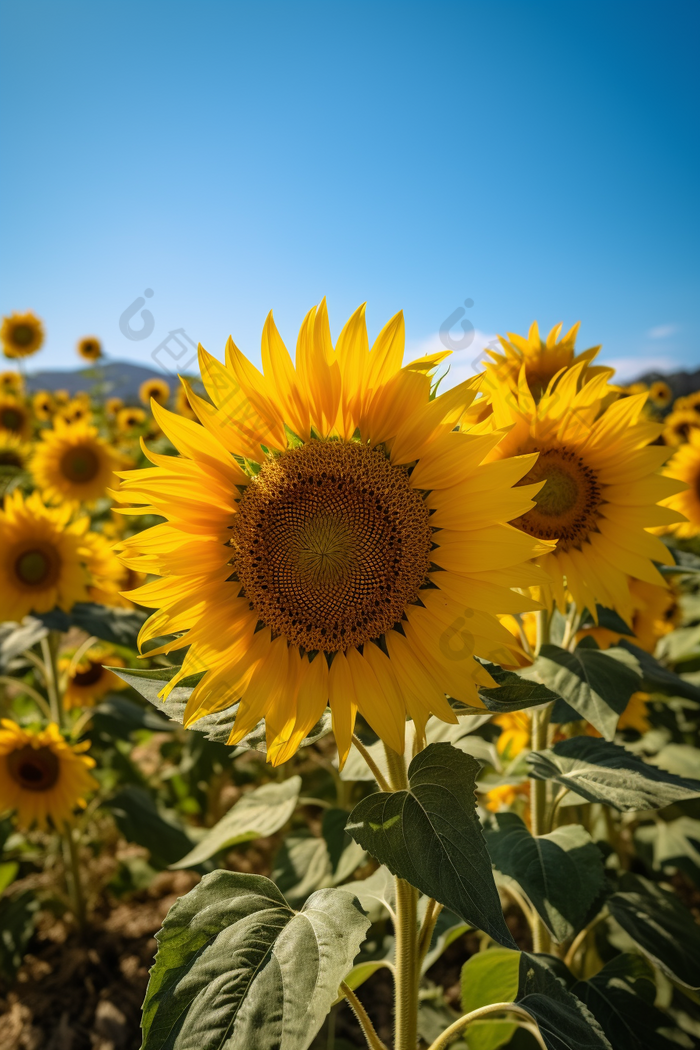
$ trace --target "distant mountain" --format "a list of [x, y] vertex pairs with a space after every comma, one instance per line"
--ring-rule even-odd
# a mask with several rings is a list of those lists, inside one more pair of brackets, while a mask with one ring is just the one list
[[693, 372], [682, 371], [675, 373], [649, 372], [639, 376], [635, 381], [644, 383], [648, 385], [657, 381], [663, 381], [667, 383], [672, 391], [674, 398], [685, 396], [700, 390], [700, 369]]
[[138, 402], [139, 387], [145, 380], [155, 378], [165, 379], [170, 385], [172, 393], [176, 390], [179, 384], [178, 375], [165, 373], [162, 369], [144, 367], [126, 362], [109, 362], [102, 366], [94, 366], [85, 369], [69, 370], [39, 371], [26, 376], [26, 386], [29, 391], [66, 389], [72, 396], [80, 390], [106, 397], [120, 397], [125, 403]]

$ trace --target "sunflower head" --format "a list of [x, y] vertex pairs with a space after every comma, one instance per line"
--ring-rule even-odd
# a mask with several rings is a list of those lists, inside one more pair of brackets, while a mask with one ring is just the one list
[[530, 717], [527, 711], [520, 711], [498, 715], [492, 719], [492, 722], [500, 727], [501, 733], [497, 740], [496, 745], [498, 753], [508, 762], [514, 758], [524, 750], [531, 746], [531, 724]]
[[678, 519], [677, 515], [657, 504], [679, 490], [678, 484], [659, 473], [670, 452], [663, 446], [649, 445], [659, 437], [661, 425], [642, 418], [645, 394], [618, 399], [607, 383], [612, 373], [604, 371], [581, 386], [582, 363], [563, 372], [537, 403], [522, 378], [517, 396], [505, 388], [495, 394], [492, 427], [510, 428], [492, 454], [494, 458], [538, 452], [538, 459], [522, 482], [542, 485], [534, 497], [535, 506], [512, 523], [536, 539], [557, 541], [557, 549], [540, 560], [552, 580], [548, 603], [555, 599], [560, 609], [565, 609], [567, 591], [580, 609], [595, 609], [597, 603], [616, 610], [630, 624], [634, 604], [629, 582], [635, 579], [666, 587], [653, 563], [674, 564], [667, 547], [646, 530]]
[[139, 392], [139, 398], [144, 405], [149, 406], [152, 399], [161, 406], [167, 404], [170, 394], [170, 388], [168, 383], [164, 380], [156, 377], [151, 379], [146, 380], [140, 385]]
[[642, 394], [647, 394], [649, 389], [646, 383], [640, 382], [639, 381], [622, 388], [622, 392], [628, 396], [636, 396]]
[[691, 432], [700, 428], [700, 415], [690, 407], [679, 410], [674, 410], [667, 416], [664, 422], [663, 436], [664, 442], [668, 445], [676, 447], [688, 441], [690, 436]]
[[77, 396], [60, 408], [55, 417], [55, 422], [66, 425], [83, 425], [89, 423], [92, 415], [90, 407], [89, 399], [86, 401], [85, 397]]
[[669, 385], [662, 381], [656, 381], [650, 385], [648, 394], [650, 402], [657, 408], [664, 409], [671, 403], [672, 395], [672, 391]]
[[70, 400], [70, 395], [68, 391], [63, 388], [53, 391], [53, 397], [57, 406], [64, 406], [68, 404]]
[[53, 722], [41, 730], [24, 729], [10, 719], [2, 719], [0, 726], [0, 808], [6, 811], [15, 811], [18, 825], [26, 830], [35, 825], [46, 830], [49, 820], [59, 831], [72, 823], [75, 810], [86, 806], [86, 796], [99, 786], [89, 771], [95, 766], [95, 760], [83, 753], [91, 746], [88, 740], [71, 747]]
[[121, 433], [127, 435], [141, 433], [147, 421], [146, 413], [141, 408], [123, 408], [118, 411], [116, 417], [116, 422], [117, 428]]
[[685, 488], [665, 501], [665, 506], [676, 515], [674, 520], [664, 531], [671, 531], [681, 539], [691, 539], [700, 534], [700, 427], [691, 427], [688, 432], [688, 440], [677, 449], [667, 464], [665, 474], [683, 484]]
[[30, 443], [24, 441], [17, 435], [7, 431], [0, 430], [0, 474], [4, 471], [27, 471], [32, 452], [32, 447]]
[[[575, 355], [575, 344], [580, 322], [576, 323], [561, 339], [562, 323], [553, 327], [544, 341], [540, 336], [538, 324], [535, 320], [530, 327], [527, 338], [513, 333], [508, 333], [506, 338], [498, 337], [503, 352], [489, 351], [488, 355], [491, 359], [486, 366], [486, 387], [504, 385], [516, 388], [522, 367], [524, 367], [526, 381], [534, 398], [539, 399], [553, 377], [562, 369], [570, 366], [576, 362], [591, 362], [600, 350], [600, 345]], [[588, 371], [588, 375], [595, 375], [599, 370], [594, 368]]]
[[12, 371], [4, 371], [0, 373], [0, 394], [8, 394], [18, 397], [22, 396], [24, 392], [24, 382], [23, 378], [18, 372]]
[[87, 585], [89, 578], [87, 567], [88, 552], [84, 548], [84, 536], [88, 522], [87, 517], [75, 522], [70, 522], [70, 507], [66, 505], [53, 509], [45, 507], [37, 490], [25, 500], [20, 490], [16, 489], [5, 497], [4, 507], [0, 512], [0, 621], [18, 621], [31, 612], [40, 613], [47, 612], [57, 606], [67, 611], [77, 602], [88, 600]]
[[53, 398], [50, 392], [41, 390], [35, 393], [32, 398], [32, 408], [36, 419], [42, 422], [47, 422], [51, 420], [54, 414], [56, 406]]
[[674, 404], [674, 410], [678, 407], [682, 407], [691, 410], [700, 416], [700, 392], [696, 392], [679, 399]]
[[59, 670], [65, 677], [66, 683], [63, 702], [65, 710], [92, 706], [109, 692], [126, 688], [126, 684], [116, 675], [104, 666], [121, 667], [125, 666], [125, 660], [109, 645], [94, 645], [75, 660], [75, 653], [65, 652], [59, 661]]
[[494, 614], [531, 609], [535, 603], [508, 589], [547, 579], [527, 562], [550, 547], [505, 524], [530, 508], [537, 486], [514, 486], [532, 466], [534, 456], [503, 467], [484, 463], [494, 438], [455, 430], [475, 397], [478, 382], [470, 381], [431, 399], [431, 376], [444, 353], [429, 356], [402, 367], [404, 334], [402, 314], [389, 321], [370, 350], [362, 307], [350, 318], [333, 346], [325, 303], [309, 311], [298, 338], [295, 365], [269, 315], [263, 335], [261, 374], [229, 339], [224, 366], [200, 347], [200, 369], [211, 404], [184, 385], [198, 424], [153, 404], [155, 421], [182, 455], [172, 458], [146, 453], [155, 468], [123, 474], [121, 499], [166, 518], [167, 523], [118, 541], [127, 567], [164, 577], [127, 593], [135, 601], [157, 610], [141, 632], [140, 643], [179, 631], [187, 632], [148, 654], [189, 646], [183, 666], [164, 692], [195, 669], [206, 672], [190, 698], [185, 723], [241, 700], [230, 743], [237, 742], [264, 717], [268, 736], [268, 758], [276, 764], [291, 756], [329, 703], [342, 763], [346, 757], [358, 710], [395, 751], [403, 750], [406, 713], [422, 726], [431, 713], [451, 722], [455, 717], [444, 694], [481, 708], [477, 687], [490, 678], [475, 656], [510, 662], [517, 643]]
[[32, 470], [37, 487], [42, 491], [47, 502], [90, 503], [105, 495], [109, 487], [118, 483], [113, 471], [118, 464], [117, 456], [107, 443], [99, 437], [96, 429], [84, 423], [67, 424], [57, 417], [53, 428], [42, 431], [32, 463]]
[[24, 400], [14, 396], [0, 393], [0, 431], [11, 433], [22, 438], [30, 437], [32, 427], [31, 422], [31, 415], [27, 405]]
[[77, 351], [80, 357], [90, 362], [99, 360], [103, 354], [101, 341], [96, 336], [85, 336], [77, 343]]
[[8, 358], [21, 358], [31, 355], [40, 349], [44, 340], [44, 332], [42, 322], [29, 310], [23, 314], [16, 313], [3, 317], [0, 329], [0, 339], [2, 343], [4, 355]]
[[124, 403], [122, 399], [118, 397], [112, 397], [105, 400], [105, 411], [108, 416], [115, 416], [124, 407]]

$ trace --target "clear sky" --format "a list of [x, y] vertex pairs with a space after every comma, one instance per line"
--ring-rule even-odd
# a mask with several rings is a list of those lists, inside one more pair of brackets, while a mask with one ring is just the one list
[[[0, 311], [34, 309], [44, 320], [49, 338], [31, 367], [75, 366], [74, 342], [85, 333], [101, 336], [109, 357], [150, 364], [153, 351], [177, 328], [221, 358], [227, 335], [258, 360], [261, 328], [270, 307], [290, 348], [305, 311], [326, 294], [334, 336], [356, 305], [367, 299], [370, 336], [400, 307], [405, 311], [410, 350], [438, 344], [440, 326], [459, 309], [478, 332], [472, 345], [457, 351], [455, 375], [471, 370], [478, 348], [498, 331], [524, 332], [535, 317], [543, 328], [582, 320], [580, 348], [602, 341], [604, 357], [630, 375], [647, 367], [700, 367], [698, 307], [698, 96], [696, 74], [700, 13], [696, 0], [606, 0], [304, 3], [131, 0], [4, 0], [2, 7], [2, 115]], [[153, 330], [149, 338], [130, 340], [120, 331], [120, 316], [148, 288]], [[130, 328], [142, 327], [138, 309]]]

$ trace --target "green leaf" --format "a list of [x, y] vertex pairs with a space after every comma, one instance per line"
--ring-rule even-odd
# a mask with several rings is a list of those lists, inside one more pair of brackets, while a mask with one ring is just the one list
[[[520, 952], [499, 948], [480, 952], [470, 957], [461, 970], [462, 1008], [467, 1013], [484, 1006], [496, 1003], [515, 1001], [518, 992], [519, 982]], [[469, 1050], [494, 1050], [508, 1042], [518, 1026], [510, 1021], [491, 1021], [487, 1023], [471, 1024], [468, 1029], [468, 1040]]]
[[147, 617], [146, 613], [115, 607], [109, 607], [93, 603], [78, 603], [67, 613], [58, 608], [37, 617], [48, 629], [66, 632], [72, 627], [77, 627], [91, 635], [110, 643], [136, 649], [137, 636]]
[[[530, 1013], [537, 1024], [548, 1050], [613, 1050], [602, 1029], [590, 1010], [557, 979], [551, 969], [536, 957], [523, 952], [521, 956], [517, 1002]], [[620, 1045], [614, 1050], [624, 1050]]]
[[495, 830], [486, 830], [486, 844], [495, 867], [519, 885], [557, 942], [573, 937], [587, 922], [590, 909], [604, 886], [605, 876], [602, 854], [584, 828], [573, 824], [562, 826], [543, 836], [533, 836], [519, 816], [505, 812], [494, 815]]
[[12, 663], [23, 651], [29, 649], [47, 635], [47, 628], [37, 619], [27, 616], [21, 623], [11, 622], [0, 623], [0, 673], [5, 673], [9, 670]]
[[0, 863], [0, 895], [14, 882], [19, 871], [19, 864], [14, 861]]
[[557, 700], [559, 695], [539, 682], [528, 679], [515, 672], [505, 670], [494, 664], [481, 661], [486, 669], [498, 684], [498, 689], [484, 687], [480, 688], [479, 695], [487, 709], [495, 713], [505, 713], [523, 710]]
[[381, 866], [367, 878], [349, 883], [337, 888], [351, 893], [356, 896], [364, 910], [368, 915], [372, 924], [385, 918], [389, 915], [394, 915], [396, 906], [395, 893], [395, 881], [391, 873], [386, 867]]
[[551, 779], [591, 802], [598, 802], [612, 806], [620, 811], [631, 811], [661, 808], [674, 802], [700, 795], [700, 781], [681, 778], [646, 763], [623, 747], [597, 738], [578, 736], [555, 744], [552, 749], [529, 753], [528, 758], [533, 778], [544, 780]]
[[652, 655], [623, 639], [618, 646], [606, 650], [609, 656], [637, 673], [642, 677], [636, 689], [654, 693], [660, 693], [671, 696], [680, 696], [700, 703], [700, 688], [660, 664]]
[[129, 739], [132, 733], [141, 729], [160, 732], [172, 732], [176, 727], [168, 718], [142, 706], [127, 697], [112, 693], [91, 711], [91, 722], [84, 732], [88, 735], [92, 732], [104, 733], [111, 738]]
[[367, 797], [353, 810], [346, 828], [349, 834], [393, 873], [452, 910], [466, 922], [486, 932], [501, 944], [511, 948], [514, 944], [504, 919], [475, 803], [475, 779], [480, 767], [475, 759], [447, 743], [429, 744], [409, 765], [409, 789], [390, 793], [378, 792]]
[[589, 1009], [597, 1019], [613, 1047], [623, 1047], [627, 1050], [679, 1050], [679, 1041], [666, 1038], [664, 1031], [669, 1032], [673, 1027], [672, 1019], [654, 1006], [656, 991], [653, 974], [648, 965], [640, 956], [628, 952], [616, 957], [593, 977], [586, 981], [579, 981], [570, 989]]
[[0, 901], [0, 974], [9, 984], [13, 983], [34, 930], [35, 916], [39, 903], [31, 891], [27, 890], [15, 896], [5, 896]]
[[337, 996], [339, 984], [351, 968], [369, 924], [354, 897], [332, 888], [316, 892], [296, 914], [274, 884], [262, 876], [216, 870], [172, 907], [157, 938], [158, 950], [148, 985], [143, 1017], [143, 1050], [171, 1050], [176, 1047], [204, 1050], [280, 1050], [307, 1050]]
[[663, 870], [668, 867], [681, 869], [696, 885], [700, 885], [700, 820], [684, 815], [668, 822], [660, 821], [650, 825], [640, 827], [635, 830], [635, 839], [653, 846], [653, 865], [656, 870]]
[[301, 777], [296, 775], [280, 783], [267, 783], [242, 796], [217, 824], [212, 827], [194, 848], [170, 867], [176, 869], [195, 867], [220, 852], [242, 842], [274, 834], [290, 820], [296, 808], [301, 787]]
[[611, 915], [647, 957], [672, 980], [685, 987], [696, 990], [700, 989], [700, 929], [689, 912], [674, 895], [666, 892], [653, 883], [641, 877], [626, 873], [620, 881], [621, 889], [610, 896], [607, 902]]
[[642, 688], [639, 673], [605, 652], [580, 645], [573, 653], [559, 647], [547, 644], [542, 646], [541, 652], [534, 665], [534, 670], [544, 682], [550, 688], [583, 718], [590, 722], [608, 741], [613, 739], [619, 718], [633, 692]]
[[584, 629], [599, 626], [618, 633], [629, 636], [634, 635], [633, 629], [613, 610], [597, 604], [596, 609], [598, 620], [597, 624], [588, 610], [584, 610], [581, 618], [580, 629]]
[[288, 835], [275, 856], [272, 877], [279, 888], [294, 905], [301, 903], [314, 891], [330, 886], [333, 881], [331, 863], [327, 845], [324, 838], [307, 834]]
[[183, 830], [161, 816], [150, 794], [142, 788], [130, 785], [125, 787], [105, 803], [110, 810], [120, 831], [128, 841], [134, 842], [149, 849], [153, 860], [164, 867], [189, 853], [192, 848], [192, 842]]
[[325, 840], [330, 861], [333, 884], [339, 883], [350, 877], [357, 868], [366, 861], [367, 856], [364, 850], [347, 834], [345, 827], [348, 817], [348, 813], [345, 809], [333, 808], [325, 811], [322, 824], [322, 835]]
[[700, 573], [700, 558], [691, 552], [676, 548], [670, 548], [672, 554], [676, 563], [675, 565], [656, 565], [658, 571], [663, 575], [695, 575]]

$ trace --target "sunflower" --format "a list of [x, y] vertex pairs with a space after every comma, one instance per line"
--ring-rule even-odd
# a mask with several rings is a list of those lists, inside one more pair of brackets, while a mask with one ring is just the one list
[[93, 531], [88, 533], [85, 538], [85, 544], [89, 551], [88, 565], [92, 582], [88, 589], [90, 600], [94, 602], [112, 607], [134, 608], [134, 603], [123, 596], [120, 592], [140, 586], [145, 582], [146, 575], [127, 568], [114, 552], [113, 546], [104, 535]]
[[648, 393], [648, 388], [646, 384], [642, 382], [637, 382], [626, 386], [628, 387], [623, 388], [623, 392], [628, 396], [633, 396]]
[[32, 452], [32, 446], [27, 442], [23, 442], [20, 437], [7, 431], [0, 430], [0, 471], [4, 468], [14, 468], [22, 471], [27, 469]]
[[578, 640], [590, 635], [594, 638], [599, 648], [605, 649], [618, 644], [623, 637], [648, 652], [653, 653], [660, 638], [672, 632], [680, 624], [681, 614], [678, 591], [673, 584], [667, 587], [656, 586], [640, 580], [633, 579], [629, 582], [633, 605], [632, 628], [629, 634], [620, 633], [604, 627], [598, 626], [581, 630], [577, 635]]
[[670, 404], [672, 396], [672, 391], [668, 384], [662, 381], [656, 381], [649, 386], [649, 401], [656, 407], [661, 409], [665, 408]]
[[[492, 359], [486, 365], [485, 390], [502, 385], [517, 388], [521, 367], [525, 366], [526, 381], [534, 398], [539, 399], [552, 378], [562, 369], [578, 362], [591, 362], [599, 352], [600, 346], [593, 347], [575, 355], [575, 344], [580, 322], [576, 323], [560, 340], [561, 323], [553, 327], [544, 342], [540, 336], [538, 324], [535, 320], [529, 330], [527, 338], [514, 333], [507, 333], [507, 338], [497, 336], [504, 353], [488, 350], [488, 356]], [[596, 366], [585, 373], [588, 378], [602, 370]]]
[[122, 399], [118, 397], [110, 397], [105, 402], [105, 411], [107, 415], [114, 416], [124, 407], [124, 403]]
[[53, 391], [53, 397], [56, 404], [60, 406], [64, 406], [68, 404], [70, 400], [70, 395], [68, 391], [63, 388]]
[[674, 402], [674, 410], [679, 403], [682, 402], [682, 407], [691, 410], [695, 413], [700, 416], [700, 392], [696, 392]]
[[0, 393], [21, 396], [24, 390], [24, 382], [23, 378], [18, 372], [12, 371], [4, 371], [0, 373]]
[[93, 362], [99, 360], [102, 356], [102, 345], [99, 339], [94, 336], [89, 336], [81, 339], [77, 345], [77, 351], [80, 357], [87, 361]]
[[75, 397], [59, 410], [56, 415], [55, 420], [63, 423], [67, 425], [80, 424], [84, 424], [90, 421], [92, 414], [90, 410], [89, 399], [87, 403], [82, 397]]
[[144, 405], [149, 406], [153, 398], [159, 405], [165, 405], [169, 399], [170, 393], [170, 388], [168, 383], [164, 380], [156, 377], [151, 379], [146, 380], [139, 386], [139, 398]]
[[93, 502], [105, 494], [108, 487], [117, 483], [113, 471], [118, 464], [118, 457], [106, 442], [99, 437], [96, 429], [83, 423], [67, 424], [57, 417], [53, 429], [42, 431], [32, 463], [32, 470], [37, 487], [41, 489], [47, 502], [69, 502], [76, 503]]
[[3, 345], [3, 353], [8, 358], [21, 358], [31, 355], [40, 349], [44, 340], [44, 334], [42, 322], [29, 310], [26, 314], [14, 313], [3, 318], [0, 328], [0, 340]]
[[64, 653], [59, 661], [59, 672], [66, 676], [66, 684], [63, 699], [63, 706], [66, 711], [79, 707], [91, 707], [109, 692], [126, 688], [126, 684], [103, 665], [107, 663], [113, 667], [125, 667], [125, 661], [110, 645], [95, 645], [81, 655], [76, 664], [73, 653]]
[[524, 750], [530, 747], [531, 735], [531, 726], [530, 717], [527, 711], [519, 711], [497, 715], [491, 721], [501, 728], [501, 733], [496, 742], [497, 751], [508, 762]]
[[36, 490], [25, 500], [21, 492], [16, 489], [5, 497], [4, 507], [0, 512], [0, 621], [18, 621], [31, 612], [44, 613], [58, 605], [67, 612], [77, 602], [87, 600], [88, 571], [86, 564], [88, 553], [83, 544], [88, 522], [86, 517], [70, 523], [70, 506], [46, 508]]
[[72, 822], [74, 809], [86, 807], [85, 795], [99, 786], [89, 771], [95, 766], [95, 760], [82, 753], [90, 747], [90, 741], [84, 741], [76, 745], [69, 745], [60, 732], [56, 724], [50, 723], [44, 730], [29, 730], [8, 719], [1, 719], [0, 730], [0, 807], [7, 811], [16, 810], [18, 826], [27, 829], [34, 825], [46, 830], [49, 817], [56, 828], [63, 829]]
[[528, 510], [538, 486], [513, 487], [532, 466], [535, 456], [487, 466], [482, 462], [497, 438], [455, 431], [478, 386], [472, 379], [431, 400], [430, 374], [446, 354], [438, 353], [403, 367], [404, 319], [399, 313], [383, 328], [370, 353], [363, 306], [349, 319], [333, 348], [325, 302], [308, 312], [299, 335], [295, 367], [270, 315], [263, 331], [263, 375], [228, 340], [225, 367], [200, 347], [200, 369], [212, 405], [185, 388], [201, 425], [153, 405], [156, 420], [181, 457], [146, 454], [155, 467], [124, 474], [120, 501], [147, 504], [125, 512], [161, 514], [168, 521], [117, 542], [126, 566], [163, 577], [129, 593], [130, 598], [157, 610], [141, 631], [140, 645], [159, 635], [186, 632], [148, 655], [189, 646], [182, 668], [163, 691], [194, 671], [206, 672], [189, 699], [185, 724], [241, 700], [229, 743], [237, 742], [265, 717], [269, 758], [275, 765], [290, 757], [329, 703], [341, 762], [347, 757], [357, 710], [395, 752], [403, 748], [406, 712], [422, 727], [431, 713], [449, 722], [456, 719], [444, 695], [481, 708], [476, 686], [491, 679], [473, 655], [509, 660], [517, 644], [495, 614], [534, 608], [533, 603], [510, 589], [534, 582], [528, 558], [551, 548], [505, 523]]
[[31, 433], [31, 416], [24, 401], [12, 396], [0, 393], [0, 431], [8, 432], [26, 439]]
[[38, 391], [33, 395], [32, 402], [32, 406], [35, 418], [43, 422], [50, 421], [54, 413], [55, 409], [54, 401], [51, 395], [48, 391]]
[[549, 606], [554, 599], [562, 612], [566, 607], [567, 590], [578, 607], [595, 610], [597, 603], [616, 610], [628, 624], [633, 612], [630, 578], [665, 587], [665, 583], [653, 563], [674, 564], [667, 547], [647, 529], [680, 520], [680, 515], [657, 503], [681, 490], [681, 484], [658, 473], [670, 451], [663, 446], [648, 446], [659, 435], [662, 425], [640, 418], [647, 395], [618, 398], [610, 404], [609, 369], [580, 386], [584, 362], [569, 368], [550, 385], [538, 404], [532, 396], [522, 370], [518, 392], [502, 387], [494, 394], [494, 414], [485, 425], [510, 428], [491, 454], [492, 459], [538, 452], [540, 456], [522, 483], [546, 483], [535, 496], [536, 507], [511, 522], [539, 541], [557, 540], [557, 549], [538, 560], [552, 582], [543, 597]]
[[665, 506], [677, 513], [676, 521], [668, 531], [673, 532], [677, 537], [686, 539], [700, 535], [700, 428], [691, 428], [687, 443], [680, 446], [667, 464], [665, 472], [669, 477], [685, 483], [687, 487], [665, 501]]
[[175, 411], [179, 414], [196, 421], [197, 417], [190, 404], [188, 399], [186, 390], [182, 386], [177, 389], [175, 397]]
[[518, 785], [501, 785], [490, 790], [484, 795], [485, 808], [491, 812], [497, 812], [511, 809], [518, 801], [525, 800], [525, 804], [523, 812], [523, 818], [527, 826], [530, 827], [530, 781], [528, 780]]
[[143, 427], [146, 421], [146, 414], [141, 408], [123, 408], [117, 412], [116, 421], [118, 430], [125, 434], [137, 432]]
[[674, 410], [666, 417], [663, 432], [663, 441], [670, 446], [678, 446], [688, 441], [691, 432], [700, 428], [700, 415], [690, 408]]

